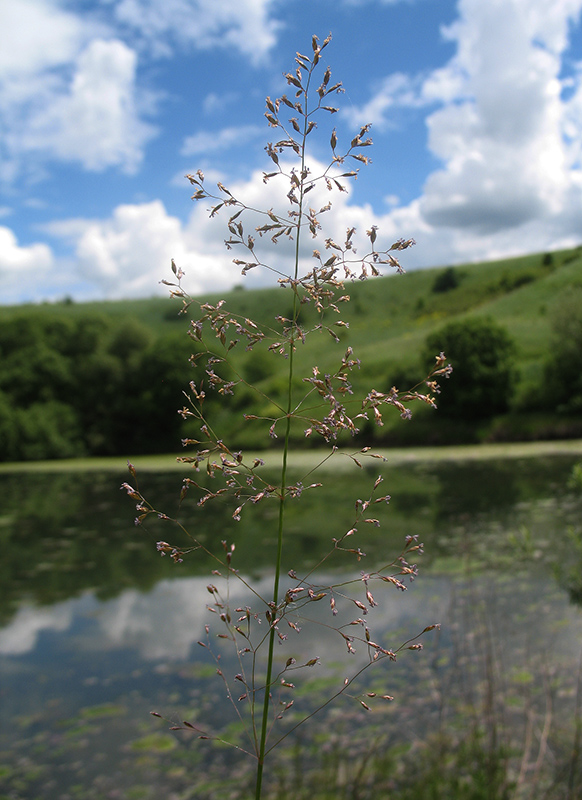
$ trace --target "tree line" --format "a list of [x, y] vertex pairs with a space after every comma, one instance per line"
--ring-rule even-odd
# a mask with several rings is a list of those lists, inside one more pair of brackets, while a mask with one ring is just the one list
[[177, 413], [192, 344], [184, 334], [170, 333], [155, 338], [144, 325], [133, 319], [117, 321], [104, 315], [90, 315], [80, 319], [70, 319], [57, 314], [37, 316], [25, 313], [0, 323], [0, 458], [5, 461], [28, 460], [153, 452], [173, 449], [179, 437], [180, 421]]

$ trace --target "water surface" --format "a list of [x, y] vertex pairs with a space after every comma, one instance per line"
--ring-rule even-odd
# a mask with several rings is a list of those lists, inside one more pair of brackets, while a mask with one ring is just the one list
[[[226, 782], [233, 797], [253, 771], [252, 761], [236, 752], [201, 742], [150, 716], [152, 709], [172, 720], [186, 719], [245, 743], [245, 734], [228, 704], [211, 652], [197, 643], [206, 641], [205, 625], [217, 621], [205, 608], [212, 599], [206, 587], [211, 580], [224, 590], [209, 558], [196, 552], [177, 565], [157, 553], [155, 544], [160, 538], [182, 546], [177, 531], [160, 519], [136, 528], [132, 501], [118, 488], [129, 476], [106, 473], [0, 475], [0, 711], [0, 791], [9, 798], [210, 797]], [[373, 593], [379, 604], [365, 617], [376, 638], [392, 649], [434, 622], [443, 626], [423, 637], [425, 650], [408, 652], [373, 666], [350, 694], [371, 690], [395, 697], [366, 715], [356, 698], [343, 697], [300, 731], [308, 765], [318, 759], [318, 742], [350, 742], [356, 761], [366, 733], [354, 743], [353, 731], [369, 725], [372, 741], [388, 747], [415, 742], [447, 725], [470, 726], [478, 716], [486, 729], [509, 737], [518, 751], [515, 767], [538, 760], [540, 729], [549, 728], [545, 744], [555, 763], [572, 752], [582, 628], [579, 603], [582, 595], [581, 499], [567, 484], [574, 457], [542, 458], [381, 466], [382, 490], [393, 498], [381, 513], [381, 526], [360, 525], [358, 545], [368, 554], [361, 563], [340, 552], [317, 572], [323, 584], [355, 578], [342, 611], [352, 614], [351, 598], [363, 595], [361, 574], [397, 556], [407, 535], [417, 535], [424, 544], [419, 576], [403, 593], [392, 587]], [[269, 596], [275, 541], [276, 506], [265, 503], [252, 507], [237, 524], [227, 502], [197, 508], [193, 497], [178, 510], [179, 475], [147, 473], [140, 480], [142, 492], [162, 511], [177, 515], [210, 549], [222, 540], [236, 544], [234, 564], [259, 593]], [[379, 470], [376, 462], [372, 469], [328, 476], [325, 487], [307, 492], [289, 507], [284, 567], [303, 574], [353, 522], [355, 498], [365, 498]], [[327, 598], [302, 612], [300, 635], [291, 631], [278, 650], [277, 659], [321, 659], [295, 689], [297, 714], [340, 685], [353, 665], [367, 662], [366, 646], [349, 656], [343, 639], [328, 626], [332, 620]], [[213, 651], [230, 677], [238, 670], [233, 652], [212, 638]], [[228, 588], [231, 609], [252, 603], [249, 591], [235, 581]], [[531, 719], [538, 750], [523, 735]], [[283, 756], [279, 768], [291, 776], [294, 768]]]

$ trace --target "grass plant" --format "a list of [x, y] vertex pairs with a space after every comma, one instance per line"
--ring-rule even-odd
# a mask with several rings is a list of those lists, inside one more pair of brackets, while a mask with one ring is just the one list
[[[403, 273], [398, 256], [415, 242], [401, 239], [383, 248], [375, 225], [363, 234], [350, 226], [341, 238], [324, 228], [334, 193], [347, 191], [346, 184], [357, 177], [358, 167], [369, 165], [369, 125], [363, 126], [346, 147], [341, 145], [334, 129], [324, 135], [317, 122], [338, 112], [331, 99], [343, 90], [320, 59], [332, 36], [320, 43], [314, 35], [310, 55], [296, 54], [294, 71], [285, 75], [290, 93], [266, 102], [266, 118], [276, 140], [265, 147], [271, 168], [264, 175], [269, 208], [250, 206], [220, 183], [210, 189], [201, 170], [187, 177], [194, 188], [193, 201], [211, 203], [210, 216], [227, 215], [227, 245], [243, 275], [256, 268], [269, 271], [277, 282], [280, 313], [273, 319], [233, 313], [224, 301], [196, 302], [184, 289], [184, 271], [172, 261], [171, 295], [183, 301], [182, 313], [193, 315], [189, 328], [195, 351], [190, 360], [204, 378], [191, 381], [182, 414], [194, 431], [183, 443], [191, 453], [178, 459], [193, 469], [182, 483], [181, 500], [195, 496], [198, 507], [230, 497], [234, 521], [258, 504], [270, 504], [274, 553], [270, 589], [265, 593], [263, 580], [254, 583], [237, 569], [235, 546], [216, 534], [216, 548], [152, 505], [140, 492], [135, 467], [130, 464], [132, 483], [123, 487], [137, 503], [137, 525], [154, 516], [178, 527], [180, 542], [157, 541], [157, 551], [177, 562], [202, 554], [214, 562], [207, 609], [215, 625], [206, 624], [206, 638], [199, 642], [213, 664], [236, 722], [226, 728], [185, 720], [171, 728], [191, 732], [198, 738], [231, 745], [255, 760], [254, 797], [262, 798], [267, 757], [315, 715], [340, 698], [349, 698], [363, 713], [392, 699], [386, 692], [367, 690], [364, 679], [371, 668], [386, 667], [406, 650], [422, 650], [421, 636], [439, 625], [432, 623], [393, 644], [373, 623], [380, 593], [404, 591], [417, 574], [416, 558], [423, 548], [416, 535], [407, 535], [398, 556], [382, 554], [379, 563], [366, 564], [364, 531], [381, 527], [390, 497], [381, 491], [382, 476], [374, 472], [374, 460], [384, 458], [368, 448], [339, 451], [337, 441], [356, 434], [362, 424], [383, 426], [386, 411], [409, 420], [413, 401], [434, 407], [439, 378], [451, 373], [443, 353], [437, 354], [431, 374], [409, 391], [368, 385], [355, 391], [351, 376], [366, 372], [350, 340], [350, 321], [339, 311], [349, 307], [351, 285], [379, 276], [385, 267]], [[369, 493], [351, 500], [350, 524], [338, 530], [325, 551], [313, 555], [312, 565], [301, 575], [286, 561], [285, 548], [293, 505], [310, 492], [322, 490], [316, 470], [341, 457], [370, 473]], [[220, 406], [210, 397], [258, 397], [263, 413], [239, 413], [254, 442], [280, 440], [278, 477], [275, 483], [263, 460], [231, 447], [222, 435]], [[316, 651], [305, 656], [296, 639], [309, 630], [316, 643], [318, 627], [334, 633], [350, 664], [342, 681], [332, 676], [324, 653]], [[327, 450], [301, 477], [290, 470], [290, 444], [300, 436], [309, 448], [314, 439]], [[256, 365], [257, 383], [248, 380], [233, 355], [241, 350], [262, 356]], [[334, 561], [344, 567], [352, 559], [355, 577], [329, 580]], [[282, 358], [285, 378], [271, 385], [261, 376]], [[233, 581], [243, 584], [249, 602], [231, 603]], [[326, 165], [314, 156], [327, 136], [330, 157]], [[275, 188], [279, 190], [280, 204], [272, 206]], [[324, 365], [309, 359], [322, 353]]]

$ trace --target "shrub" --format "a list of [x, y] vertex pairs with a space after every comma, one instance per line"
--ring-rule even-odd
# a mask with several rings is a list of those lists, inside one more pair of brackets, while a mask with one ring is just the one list
[[487, 419], [508, 409], [515, 382], [515, 372], [513, 363], [514, 345], [506, 330], [495, 321], [485, 318], [471, 318], [452, 322], [427, 337], [425, 349], [425, 361], [431, 350], [444, 350], [450, 359], [454, 372], [444, 386], [439, 402], [439, 409], [446, 416], [469, 420]]
[[432, 288], [433, 293], [444, 293], [459, 287], [460, 279], [458, 271], [454, 267], [449, 267], [438, 274], [435, 279]]
[[550, 357], [545, 365], [543, 385], [547, 406], [564, 414], [573, 414], [582, 412], [582, 369], [580, 363], [582, 351], [582, 287], [572, 287], [558, 298], [551, 311], [551, 323], [552, 333]]

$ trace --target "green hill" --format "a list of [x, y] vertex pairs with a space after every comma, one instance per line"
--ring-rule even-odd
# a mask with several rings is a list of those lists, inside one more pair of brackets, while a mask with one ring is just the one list
[[[582, 288], [582, 248], [484, 263], [429, 269], [346, 284], [352, 302], [342, 305], [340, 317], [330, 312], [324, 322], [330, 325], [340, 319], [349, 324], [349, 332], [338, 327], [339, 344], [327, 335], [308, 336], [307, 344], [297, 349], [297, 376], [309, 376], [314, 363], [322, 373], [335, 371], [348, 340], [362, 368], [352, 373], [355, 395], [364, 384], [385, 392], [395, 383], [401, 390], [423, 378], [426, 339], [451, 321], [487, 317], [505, 328], [514, 343], [514, 365], [517, 378], [508, 413], [501, 418], [480, 420], [469, 425], [437, 417], [431, 409], [418, 408], [415, 423], [403, 423], [396, 412], [382, 429], [366, 428], [366, 437], [384, 444], [428, 443], [582, 436], [580, 414], [559, 414], [544, 397], [543, 383], [552, 342], [552, 323], [563, 301]], [[78, 442], [60, 449], [57, 442], [50, 453], [55, 456], [112, 452], [116, 445], [102, 443], [92, 412], [99, 405], [99, 419], [107, 420], [125, 409], [110, 432], [122, 452], [137, 448], [143, 452], [176, 449], [181, 432], [175, 425], [175, 410], [185, 403], [181, 391], [194, 376], [187, 357], [194, 344], [187, 335], [190, 315], [180, 315], [180, 300], [156, 299], [85, 303], [63, 302], [0, 308], [0, 444], [5, 452], [23, 456], [2, 441], [2, 423], [16, 425], [10, 415], [18, 415], [30, 425], [29, 407], [52, 402], [63, 433], [69, 425], [64, 408], [77, 390], [72, 390], [78, 373], [101, 352], [99, 372], [88, 372], [85, 379], [93, 382], [94, 404], [86, 398], [84, 409], [77, 418]], [[291, 296], [280, 288], [249, 290], [239, 287], [229, 292], [200, 299], [213, 304], [223, 298], [229, 314], [271, 325], [277, 315], [290, 316]], [[264, 348], [248, 353], [241, 347], [231, 351], [233, 369], [270, 396], [283, 393], [286, 362]], [[269, 414], [273, 410], [264, 398], [245, 389], [216, 407], [221, 425], [243, 445], [257, 445], [256, 431], [245, 432], [239, 422], [244, 412]], [[27, 391], [18, 396], [13, 393], [14, 373], [21, 383], [19, 369], [39, 373], [44, 367], [33, 367], [35, 346], [44, 350], [54, 347], [69, 360], [48, 370], [41, 388], [35, 386], [34, 374], [27, 377]], [[62, 329], [75, 342], [89, 319], [100, 319], [102, 332], [81, 350], [49, 342], [54, 331]], [[166, 412], [174, 421], [165, 435], [149, 436], [148, 425], [154, 410], [158, 434]], [[314, 308], [304, 305], [298, 322], [308, 331], [318, 322]], [[15, 330], [21, 325], [30, 350], [16, 358]], [[51, 393], [50, 384], [61, 374], [63, 386], [61, 393]], [[39, 447], [29, 447], [25, 458], [41, 457]], [[93, 424], [93, 440], [83, 439], [85, 426]], [[39, 439], [33, 424], [26, 436]], [[124, 350], [122, 366], [112, 364]], [[117, 382], [113, 391], [109, 385], [114, 375]], [[12, 358], [12, 372], [6, 368]]]

